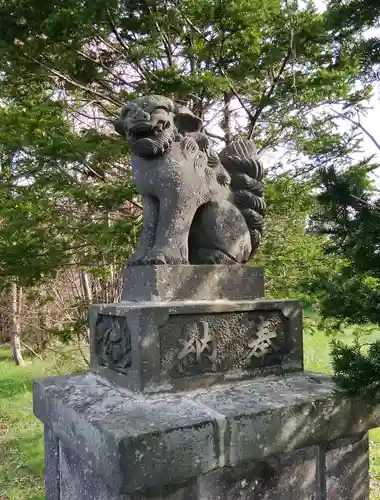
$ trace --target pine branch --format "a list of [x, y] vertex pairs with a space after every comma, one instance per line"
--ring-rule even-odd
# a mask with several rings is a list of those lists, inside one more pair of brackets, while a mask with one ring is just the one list
[[[229, 87], [231, 91], [247, 114], [251, 122], [254, 120], [254, 116], [242, 99], [239, 94], [231, 83], [229, 83]], [[219, 69], [222, 75], [227, 79], [229, 78], [223, 68], [219, 67]]]
[[198, 35], [204, 39], [205, 39], [205, 34], [185, 15], [183, 11], [179, 8], [180, 2], [170, 1], [167, 3], [171, 3], [174, 8], [179, 12], [184, 22], [189, 25], [193, 31], [195, 31]]
[[286, 66], [289, 61], [292, 54], [292, 50], [290, 47], [283, 60], [279, 70], [277, 74], [273, 79], [272, 83], [268, 91], [265, 91], [262, 96], [254, 114], [251, 119], [250, 128], [248, 135], [248, 139], [252, 138], [255, 125], [261, 114], [265, 106], [266, 100], [271, 97], [276, 88], [277, 85], [286, 67]]
[[347, 120], [357, 127], [361, 129], [364, 134], [369, 138], [379, 151], [380, 151], [380, 144], [370, 132], [361, 124], [360, 120], [357, 121], [344, 114], [334, 110], [334, 113], [338, 116], [342, 118]]
[[24, 52], [22, 55], [26, 58], [32, 61], [49, 72], [53, 75], [73, 85], [77, 88], [85, 92], [90, 93], [113, 104], [117, 106], [121, 106], [121, 101], [116, 101], [103, 94], [77, 82], [70, 77], [51, 67], [29, 55]]
[[164, 32], [155, 18], [151, 8], [148, 4], [147, 6], [148, 10], [152, 18], [156, 27], [157, 31], [161, 37], [163, 42], [166, 55], [167, 56], [168, 64], [171, 68], [174, 64], [173, 59], [173, 54], [169, 39], [167, 35]]
[[109, 75], [110, 75], [120, 82], [121, 84], [134, 88], [133, 84], [126, 81], [125, 79], [111, 71], [111, 69], [107, 66], [99, 59], [97, 60], [86, 54], [82, 51], [80, 50], [76, 50], [77, 54], [94, 63], [101, 66], [101, 67], [107, 71]]
[[[107, 8], [106, 10], [109, 24], [113, 33], [115, 36], [117, 40], [123, 49], [128, 53], [131, 52], [129, 48], [125, 43], [117, 29], [116, 24], [113, 19], [113, 18], [109, 9]], [[147, 81], [149, 80], [149, 72], [146, 71], [140, 64], [136, 63], [135, 63], [137, 68], [140, 73], [140, 76]], [[120, 50], [119, 52], [123, 58], [125, 58], [125, 54], [123, 54]], [[102, 39], [103, 43], [105, 41], [100, 37]]]

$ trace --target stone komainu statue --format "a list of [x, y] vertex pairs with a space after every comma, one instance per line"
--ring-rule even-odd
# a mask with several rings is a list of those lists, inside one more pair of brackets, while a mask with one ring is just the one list
[[211, 147], [207, 137], [202, 131], [202, 121], [187, 108], [179, 106], [169, 99], [161, 96], [151, 96], [130, 101], [122, 109], [120, 119], [115, 122], [115, 130], [120, 134], [127, 137], [132, 150], [132, 179], [143, 198], [144, 221], [138, 249], [129, 260], [128, 265], [159, 264], [232, 264], [247, 262], [260, 244], [264, 222], [265, 203], [263, 197], [263, 168], [258, 158], [254, 144], [244, 138], [239, 138], [223, 149], [219, 155]]

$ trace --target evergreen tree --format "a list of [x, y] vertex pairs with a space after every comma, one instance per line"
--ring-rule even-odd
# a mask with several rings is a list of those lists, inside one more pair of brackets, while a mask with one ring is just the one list
[[[370, 95], [370, 85], [358, 91], [362, 68], [361, 59], [352, 57], [351, 46], [358, 41], [358, 33], [348, 33], [336, 61], [336, 37], [329, 18], [317, 11], [312, 3], [297, 7], [296, 3], [283, 3], [278, 0], [262, 1], [199, 0], [195, 1], [118, 2], [103, 0], [92, 2], [17, 0], [11, 3], [0, 0], [0, 61], [2, 84], [0, 96], [4, 105], [1, 109], [0, 133], [2, 148], [11, 166], [6, 175], [12, 179], [3, 182], [2, 224], [0, 228], [0, 273], [33, 282], [60, 266], [75, 264], [95, 266], [99, 264], [125, 260], [134, 243], [139, 221], [138, 204], [130, 180], [127, 145], [113, 133], [112, 122], [125, 100], [149, 92], [164, 94], [189, 105], [206, 123], [206, 129], [212, 134], [213, 125], [220, 125], [223, 131], [218, 140], [227, 142], [236, 133], [246, 133], [255, 140], [261, 150], [286, 150], [285, 160], [276, 163], [270, 173], [273, 183], [279, 170], [305, 178], [328, 159], [331, 163], [360, 147], [356, 134], [342, 134], [334, 123], [334, 114], [329, 111], [332, 104], [360, 110]], [[234, 127], [236, 112], [244, 118]]]
[[364, 388], [371, 389], [377, 388], [380, 381], [378, 368], [380, 360], [380, 341], [374, 342], [366, 353], [367, 342], [362, 342], [359, 325], [380, 325], [380, 198], [379, 193], [370, 177], [370, 172], [379, 165], [362, 162], [340, 172], [332, 167], [320, 171], [320, 177], [322, 189], [318, 197], [320, 205], [312, 219], [312, 229], [315, 233], [328, 235], [329, 242], [326, 248], [327, 254], [337, 256], [335, 273], [330, 273], [325, 270], [317, 272], [309, 291], [317, 297], [322, 317], [328, 320], [334, 329], [347, 324], [356, 325], [356, 343], [350, 347], [341, 342], [333, 342], [333, 363], [337, 382], [345, 389], [356, 392]]

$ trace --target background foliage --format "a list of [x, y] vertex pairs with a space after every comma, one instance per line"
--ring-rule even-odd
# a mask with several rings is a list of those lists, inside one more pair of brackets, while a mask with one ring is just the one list
[[112, 123], [125, 100], [150, 92], [164, 94], [188, 106], [204, 120], [206, 130], [218, 149], [237, 134], [245, 134], [255, 140], [266, 166], [268, 211], [266, 237], [254, 261], [266, 268], [268, 295], [298, 297], [333, 326], [348, 321], [358, 324], [378, 323], [378, 210], [376, 188], [371, 180], [378, 166], [374, 157], [365, 157], [362, 148], [363, 135], [378, 145], [375, 137], [360, 123], [375, 92], [380, 56], [378, 37], [366, 31], [379, 25], [377, 2], [331, 0], [325, 12], [317, 9], [313, 2], [270, 0], [183, 0], [129, 1], [101, 0], [78, 2], [70, 0], [0, 0], [0, 264], [3, 337], [17, 338], [21, 333], [34, 351], [50, 346], [53, 338], [87, 340], [86, 312], [89, 301], [116, 301], [120, 293], [120, 272], [136, 241], [141, 220], [141, 206], [130, 180], [129, 147], [113, 132]]

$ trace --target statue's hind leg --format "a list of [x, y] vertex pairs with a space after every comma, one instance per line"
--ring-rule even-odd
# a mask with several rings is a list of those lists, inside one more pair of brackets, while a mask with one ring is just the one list
[[201, 264], [222, 264], [227, 265], [238, 264], [238, 262], [228, 256], [224, 253], [220, 251], [215, 249], [199, 248], [194, 248], [190, 253], [190, 263], [194, 265]]
[[228, 201], [225, 200], [218, 203], [208, 203], [199, 208], [194, 219], [190, 233], [189, 242], [190, 264], [237, 264], [244, 263], [248, 260], [251, 253], [251, 240], [247, 225], [243, 216], [238, 208]]

